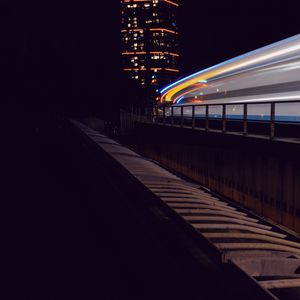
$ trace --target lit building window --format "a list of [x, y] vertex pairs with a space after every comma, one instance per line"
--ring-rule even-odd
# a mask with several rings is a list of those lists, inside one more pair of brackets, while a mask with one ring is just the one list
[[168, 1], [162, 0], [141, 0], [137, 1], [127, 0], [121, 0], [122, 6], [122, 14], [121, 18], [122, 24], [122, 52], [123, 70], [128, 72], [130, 77], [138, 81], [141, 85], [145, 87], [153, 85], [157, 88], [175, 80], [178, 75], [174, 70], [178, 70], [178, 33], [176, 16], [177, 14], [177, 0], [172, 0]]

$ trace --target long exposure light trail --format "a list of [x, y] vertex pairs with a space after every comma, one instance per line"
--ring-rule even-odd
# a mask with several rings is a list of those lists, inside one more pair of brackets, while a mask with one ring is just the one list
[[[235, 96], [239, 96], [239, 102], [248, 93], [247, 89], [270, 85], [275, 85], [283, 83], [287, 83], [299, 80], [300, 76], [299, 63], [300, 65], [300, 34], [292, 37], [250, 52], [203, 70], [186, 77], [166, 87], [161, 90], [161, 101], [176, 103], [177, 99], [181, 99], [181, 104], [186, 99], [190, 100], [196, 96], [204, 95], [203, 100], [221, 99], [221, 93], [225, 93], [240, 90]], [[268, 93], [283, 92], [289, 92], [288, 85], [281, 90], [274, 86], [274, 91], [268, 90]], [[207, 86], [199, 86], [197, 91], [194, 85], [200, 82], [207, 82]], [[223, 94], [224, 101], [230, 97]], [[218, 84], [222, 88], [214, 89]], [[243, 94], [242, 89], [245, 89], [246, 94]], [[180, 98], [184, 95], [184, 99]], [[272, 98], [267, 95], [267, 98]]]

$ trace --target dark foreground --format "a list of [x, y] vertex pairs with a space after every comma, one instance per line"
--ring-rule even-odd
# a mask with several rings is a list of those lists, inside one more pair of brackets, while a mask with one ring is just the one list
[[62, 122], [46, 117], [41, 118], [32, 118], [22, 125], [13, 128], [18, 139], [13, 145], [11, 171], [12, 169], [12, 216], [7, 230], [12, 241], [11, 253], [13, 257], [10, 270], [14, 285], [11, 294], [18, 293], [25, 299], [233, 299], [237, 297], [223, 286], [222, 277], [204, 256], [202, 269], [195, 269], [191, 260], [180, 247], [176, 248], [171, 240], [165, 239], [156, 223], [146, 222], [138, 225], [132, 216], [140, 211], [130, 212], [132, 208], [125, 207], [121, 203], [128, 201], [126, 193], [117, 189], [113, 179], [106, 176], [104, 166], [101, 170], [101, 161], [95, 162], [93, 152], [89, 157], [84, 141], [75, 139], [70, 132], [66, 132]]

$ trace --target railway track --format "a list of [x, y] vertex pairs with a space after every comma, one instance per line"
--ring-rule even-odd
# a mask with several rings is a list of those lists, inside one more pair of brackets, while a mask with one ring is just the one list
[[232, 281], [242, 277], [250, 282], [252, 286], [259, 290], [262, 299], [300, 299], [300, 244], [297, 239], [259, 217], [243, 209], [231, 202], [221, 198], [205, 188], [178, 177], [160, 166], [101, 134], [78, 122], [72, 122], [109, 155], [120, 164], [148, 189], [165, 205], [173, 212], [204, 241], [208, 253], [213, 253], [213, 259], [218, 261], [228, 272], [228, 276], [232, 276]]

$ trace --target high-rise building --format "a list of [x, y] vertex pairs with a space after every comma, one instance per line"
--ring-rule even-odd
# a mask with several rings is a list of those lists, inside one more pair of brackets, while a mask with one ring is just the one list
[[178, 42], [179, 38], [177, 22], [177, 16], [178, 4], [177, 0], [121, 0], [122, 10], [122, 27], [121, 31], [122, 41], [122, 54], [123, 70], [132, 78], [138, 81], [144, 87], [149, 88], [154, 91], [176, 79], [179, 74], [178, 61], [179, 57], [178, 50]]

